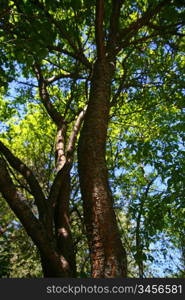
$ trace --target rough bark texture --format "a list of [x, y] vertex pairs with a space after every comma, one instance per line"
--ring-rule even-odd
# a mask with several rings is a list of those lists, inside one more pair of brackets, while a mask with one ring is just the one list
[[113, 201], [108, 182], [108, 176], [105, 158], [105, 151], [107, 131], [109, 111], [110, 90], [112, 77], [114, 72], [114, 63], [104, 59], [96, 61], [94, 68], [91, 87], [89, 102], [82, 129], [79, 142], [78, 154], [79, 162], [79, 170], [81, 190], [84, 204], [84, 214], [86, 225], [90, 251], [92, 264], [92, 277], [96, 278], [111, 277], [126, 277], [127, 270], [126, 257], [125, 251], [122, 245], [116, 221], [113, 205]]

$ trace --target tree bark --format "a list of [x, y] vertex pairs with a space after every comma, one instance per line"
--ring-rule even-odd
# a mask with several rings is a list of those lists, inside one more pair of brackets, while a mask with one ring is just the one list
[[27, 233], [31, 238], [35, 244], [37, 246], [41, 256], [44, 275], [48, 277], [70, 277], [69, 273], [70, 267], [68, 263], [64, 257], [59, 253], [54, 240], [43, 223], [35, 217], [30, 208], [26, 203], [26, 201], [21, 193], [17, 191], [7, 170], [6, 162], [2, 157], [0, 160], [0, 190], [3, 196], [6, 200], [10, 207], [19, 219], [24, 227]]
[[58, 197], [56, 206], [54, 211], [55, 229], [56, 233], [57, 247], [59, 251], [65, 258], [68, 262], [70, 267], [69, 277], [76, 277], [76, 264], [74, 248], [73, 242], [70, 225], [69, 207], [70, 193], [70, 169], [66, 168], [68, 169], [64, 169], [65, 175], [64, 173], [63, 179], [64, 179], [61, 183], [61, 189]]
[[[53, 121], [57, 127], [57, 132], [55, 148], [55, 158], [57, 174], [51, 189], [49, 198], [49, 202], [51, 205], [53, 213], [53, 217], [55, 232], [56, 243], [59, 254], [63, 256], [68, 263], [68, 277], [76, 277], [76, 264], [74, 248], [70, 226], [69, 208], [70, 194], [71, 190], [70, 177], [70, 172], [72, 165], [73, 148], [75, 147], [76, 137], [73, 138], [73, 142], [71, 146], [71, 154], [66, 153], [66, 139], [67, 125], [64, 118], [59, 111], [55, 108], [50, 100], [50, 97], [47, 88], [46, 81], [43, 77], [41, 67], [39, 64], [35, 64], [34, 69], [38, 80], [40, 97], [50, 117]], [[47, 267], [47, 261], [41, 255], [42, 261], [43, 270], [46, 275], [50, 273], [50, 268]], [[80, 122], [78, 130], [80, 129]]]
[[114, 63], [109, 61], [105, 58], [97, 60], [94, 66], [88, 107], [85, 117], [84, 122], [79, 141], [78, 153], [79, 169], [80, 183], [84, 207], [84, 214], [91, 257], [92, 269], [92, 277], [97, 278], [126, 277], [127, 273], [127, 269], [126, 254], [121, 241], [119, 232], [113, 207], [113, 200], [108, 181], [108, 175], [105, 158], [106, 148], [106, 140], [109, 114], [111, 86], [112, 77], [114, 73]]

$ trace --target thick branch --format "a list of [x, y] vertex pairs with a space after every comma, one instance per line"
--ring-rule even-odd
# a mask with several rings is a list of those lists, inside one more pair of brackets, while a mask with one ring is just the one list
[[0, 158], [0, 190], [3, 196], [7, 201], [9, 205], [20, 220], [30, 236], [32, 237], [34, 241], [38, 243], [36, 235], [38, 233], [34, 232], [33, 227], [35, 226], [41, 230], [43, 230], [43, 228], [41, 229], [42, 225], [41, 224], [33, 214], [30, 208], [26, 205], [26, 201], [22, 195], [22, 194], [17, 191], [7, 170], [7, 168], [6, 161], [2, 158]]
[[49, 115], [55, 124], [59, 127], [61, 127], [64, 122], [64, 120], [62, 116], [55, 108], [51, 102], [49, 96], [44, 78], [43, 78], [41, 70], [40, 65], [36, 64], [35, 63], [34, 68], [38, 82], [39, 87], [39, 91], [40, 97]]
[[59, 171], [64, 165], [66, 161], [65, 148], [66, 133], [67, 129], [66, 125], [65, 124], [60, 128], [58, 128], [57, 132], [55, 148], [55, 162], [57, 171]]
[[76, 120], [72, 131], [68, 141], [67, 150], [67, 159], [69, 159], [71, 161], [73, 153], [74, 153], [75, 144], [76, 142], [77, 136], [80, 130], [82, 122], [83, 122], [85, 114], [87, 107], [87, 105], [80, 113]]
[[108, 40], [108, 50], [109, 56], [113, 56], [112, 55], [115, 50], [115, 46], [116, 47], [119, 30], [119, 26], [120, 14], [121, 7], [124, 1], [122, 0], [112, 0], [112, 10], [110, 20], [110, 32]]
[[96, 41], [97, 51], [97, 55], [99, 59], [103, 58], [105, 53], [104, 38], [103, 22], [104, 20], [104, 0], [96, 0], [96, 11], [95, 28]]
[[4, 155], [11, 166], [16, 170], [25, 178], [29, 185], [33, 196], [34, 196], [36, 203], [36, 204], [38, 208], [39, 214], [41, 218], [45, 215], [47, 207], [45, 199], [45, 197], [39, 184], [37, 180], [30, 169], [18, 158], [14, 155], [11, 152], [0, 140], [0, 152]]
[[69, 73], [65, 74], [61, 73], [57, 75], [55, 75], [47, 79], [45, 79], [45, 82], [48, 84], [50, 84], [56, 81], [64, 78], [79, 79], [87, 79], [87, 78], [82, 76], [75, 72], [71, 73]]
[[31, 210], [25, 203], [25, 199], [16, 189], [7, 170], [5, 160], [1, 158], [0, 161], [0, 190], [4, 198], [5, 198], [9, 205], [21, 222], [26, 230], [26, 231], [33, 241], [36, 244], [42, 255], [48, 259], [48, 264], [50, 264], [53, 270], [58, 273], [58, 276], [62, 276], [65, 271], [66, 265], [67, 263], [63, 257], [63, 261], [56, 252], [53, 245], [51, 242], [43, 225], [33, 214]]
[[49, 202], [53, 208], [55, 207], [58, 197], [60, 193], [62, 184], [65, 179], [66, 172], [67, 173], [68, 173], [71, 166], [69, 164], [65, 163], [62, 169], [60, 169], [56, 176], [52, 185], [50, 191], [48, 199]]
[[[49, 196], [48, 200], [51, 204], [53, 208], [55, 205], [61, 190], [61, 186], [63, 182], [65, 179], [66, 174], [70, 172], [71, 166], [75, 144], [81, 125], [83, 121], [86, 110], [87, 107], [85, 107], [83, 111], [81, 111], [74, 125], [73, 129], [69, 138], [68, 143], [66, 150], [66, 157], [64, 157], [65, 161], [63, 164], [62, 168], [60, 168], [57, 174], [51, 187]], [[66, 159], [67, 157], [67, 161]]]
[[184, 22], [175, 23], [175, 24], [164, 25], [160, 25], [154, 24], [150, 22], [148, 24], [149, 27], [155, 30], [162, 31], [168, 31], [170, 29], [174, 29], [174, 26], [179, 26], [184, 25]]

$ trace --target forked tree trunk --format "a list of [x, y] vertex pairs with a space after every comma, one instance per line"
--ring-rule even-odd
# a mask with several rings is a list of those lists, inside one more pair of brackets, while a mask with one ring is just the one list
[[104, 59], [96, 61], [94, 68], [88, 107], [85, 117], [83, 126], [80, 137], [78, 151], [79, 169], [80, 183], [84, 206], [84, 214], [87, 232], [90, 251], [92, 267], [92, 277], [96, 278], [121, 277], [126, 277], [127, 271], [126, 253], [122, 245], [113, 207], [113, 200], [108, 181], [108, 175], [105, 157], [107, 129], [108, 125], [110, 92], [111, 90], [111, 82], [114, 70], [114, 64]]
[[[2, 157], [0, 160], [0, 190], [3, 196], [6, 200], [10, 207], [14, 212], [24, 227], [27, 233], [31, 238], [37, 247], [40, 254], [44, 277], [71, 277], [75, 276], [75, 260], [73, 254], [73, 246], [70, 239], [62, 239], [61, 241], [61, 236], [57, 235], [57, 237], [52, 234], [50, 216], [47, 209], [44, 209], [42, 218], [36, 218], [29, 206], [28, 206], [24, 197], [16, 188], [8, 172], [7, 167], [7, 163]], [[20, 164], [20, 161], [9, 152], [7, 152], [9, 155], [9, 162], [13, 157], [17, 165], [17, 169], [19, 169], [19, 163], [26, 173], [32, 180], [32, 172], [22, 163]], [[61, 218], [56, 225], [63, 229], [65, 225], [65, 221]], [[38, 189], [38, 184], [35, 180], [35, 185]], [[38, 200], [41, 201], [42, 197]], [[5, 150], [7, 150], [5, 146]], [[61, 243], [59, 243], [59, 239]], [[39, 192], [38, 195], [39, 198]]]

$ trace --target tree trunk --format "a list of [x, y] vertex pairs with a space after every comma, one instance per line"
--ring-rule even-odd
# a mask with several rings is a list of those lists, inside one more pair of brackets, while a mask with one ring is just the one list
[[90, 251], [92, 267], [92, 277], [97, 278], [126, 277], [127, 271], [126, 253], [122, 245], [113, 207], [113, 201], [111, 192], [108, 181], [108, 175], [105, 158], [106, 142], [109, 112], [109, 106], [111, 87], [111, 82], [114, 71], [114, 64], [105, 59], [96, 60], [93, 73], [88, 107], [85, 117], [84, 122], [79, 141], [78, 154], [80, 183], [84, 207], [84, 214]]
[[[6, 200], [10, 207], [18, 218], [24, 227], [27, 233], [31, 238], [37, 247], [40, 253], [43, 270], [44, 277], [71, 277], [72, 273], [70, 264], [58, 247], [56, 239], [49, 229], [48, 231], [49, 226], [45, 223], [45, 221], [43, 225], [42, 221], [36, 218], [29, 206], [27, 205], [26, 200], [22, 194], [17, 190], [9, 174], [7, 169], [7, 165], [6, 161], [2, 158], [0, 158], [0, 190], [3, 196]], [[48, 220], [50, 225], [50, 215], [48, 215]], [[65, 245], [62, 246], [65, 248]]]
[[59, 278], [57, 277], [64, 278], [71, 278], [72, 276], [71, 266], [70, 266], [65, 258], [57, 253], [56, 256], [45, 256], [41, 251], [40, 254], [41, 262], [43, 274], [44, 279], [45, 278]]
[[67, 128], [65, 122], [58, 130], [57, 134], [56, 143], [56, 167], [58, 172], [62, 172], [62, 176], [60, 178], [60, 186], [58, 195], [55, 200], [54, 213], [54, 219], [55, 229], [57, 248], [60, 254], [64, 256], [69, 265], [69, 277], [76, 277], [76, 262], [73, 242], [70, 225], [69, 208], [70, 197], [71, 187], [70, 172], [72, 165], [70, 160], [67, 161], [65, 148], [66, 144], [66, 132]]
[[76, 262], [73, 241], [70, 226], [69, 210], [70, 188], [70, 170], [66, 170], [64, 178], [66, 179], [61, 183], [61, 189], [55, 210], [55, 226], [56, 234], [57, 246], [58, 250], [65, 258], [69, 264], [70, 268], [69, 276], [67, 277], [76, 277]]

